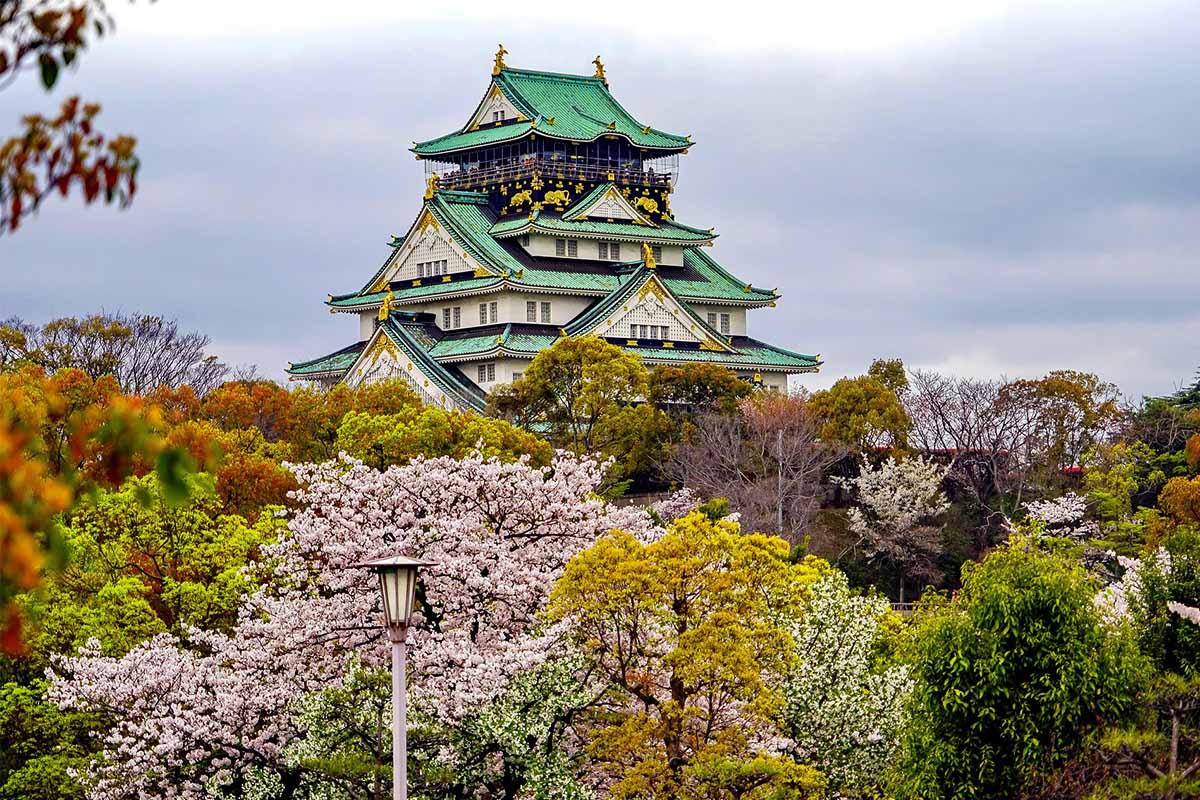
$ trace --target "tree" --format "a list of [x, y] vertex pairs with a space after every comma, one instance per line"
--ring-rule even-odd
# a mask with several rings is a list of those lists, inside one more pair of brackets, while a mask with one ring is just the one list
[[905, 705], [912, 687], [907, 666], [879, 657], [898, 623], [885, 597], [855, 595], [844, 574], [834, 571], [812, 586], [802, 614], [790, 625], [798, 658], [787, 670], [782, 686], [785, 699], [783, 732], [793, 741], [788, 750], [797, 761], [818, 767], [828, 780], [827, 790], [835, 797], [869, 796], [881, 788], [894, 767], [906, 718]]
[[380, 469], [393, 464], [403, 464], [419, 456], [464, 458], [477, 449], [486, 457], [496, 457], [507, 462], [527, 456], [535, 466], [546, 466], [552, 458], [552, 448], [547, 442], [502, 420], [492, 419], [473, 413], [422, 406], [418, 404], [395, 414], [371, 414], [353, 411], [345, 415], [338, 429], [336, 444], [337, 449]]
[[1159, 497], [1159, 505], [1177, 524], [1200, 525], [1200, 477], [1190, 479], [1181, 477], [1177, 477], [1169, 480], [1163, 489]]
[[[309, 762], [298, 755], [326, 745], [339, 731], [310, 728], [311, 713], [298, 700], [343, 686], [351, 660], [371, 669], [386, 663], [388, 651], [379, 627], [378, 588], [366, 572], [351, 566], [397, 549], [437, 563], [423, 573], [411, 648], [412, 710], [430, 732], [417, 759], [436, 766], [418, 778], [453, 795], [481, 788], [495, 797], [516, 800], [545, 776], [560, 774], [530, 752], [557, 760], [566, 744], [564, 709], [543, 715], [526, 709], [528, 728], [497, 740], [519, 743], [519, 752], [447, 748], [479, 715], [523, 690], [516, 677], [554, 660], [559, 637], [538, 619], [567, 560], [609, 529], [624, 529], [649, 537], [654, 526], [644, 509], [611, 507], [594, 495], [602, 474], [597, 463], [562, 454], [547, 469], [479, 457], [425, 459], [380, 472], [349, 459], [296, 467], [299, 506], [279, 542], [262, 548], [262, 559], [250, 571], [262, 582], [240, 607], [236, 624], [227, 634], [185, 627], [182, 636], [159, 634], [119, 658], [104, 655], [97, 644], [59, 662], [49, 695], [61, 708], [110, 712], [114, 720], [88, 778], [91, 794], [118, 797], [172, 793], [185, 797], [251, 792], [267, 786], [281, 799], [329, 781], [320, 758]], [[487, 767], [496, 784], [471, 784]], [[553, 705], [565, 695], [556, 691], [539, 695]]]
[[694, 363], [681, 366], [656, 366], [650, 371], [649, 400], [674, 417], [689, 416], [710, 411], [732, 413], [737, 410], [738, 403], [753, 392], [752, 385], [727, 368], [707, 363]]
[[[840, 443], [860, 452], [867, 452], [877, 448], [906, 448], [911, 422], [894, 389], [871, 374], [854, 378], [842, 378], [829, 389], [814, 393], [811, 401], [813, 412], [822, 420], [820, 435], [823, 441]], [[889, 367], [872, 365], [884, 380], [896, 381]]]
[[741, 516], [743, 524], [750, 530], [770, 530], [795, 542], [818, 510], [825, 491], [822, 482], [825, 471], [843, 456], [844, 448], [817, 440], [820, 422], [805, 398], [765, 392], [742, 400], [736, 415], [713, 411], [699, 416], [689, 437], [673, 451], [667, 470], [669, 476], [707, 498], [725, 497]]
[[[817, 786], [816, 772], [798, 772], [784, 759], [757, 744], [770, 740], [778, 698], [772, 676], [782, 673], [795, 647], [783, 620], [798, 615], [810, 587], [829, 569], [823, 562], [810, 558], [799, 564], [788, 562], [789, 547], [783, 540], [758, 534], [742, 534], [735, 522], [711, 520], [699, 511], [672, 522], [663, 536], [646, 544], [629, 532], [615, 531], [572, 559], [554, 590], [549, 619], [562, 622], [606, 689], [594, 713], [589, 751], [598, 762], [597, 786], [612, 798], [671, 798], [728, 796], [724, 781], [737, 765], [765, 758], [790, 783]], [[762, 791], [782, 788], [765, 780]]]
[[878, 557], [894, 565], [898, 572], [899, 602], [904, 603], [906, 577], [933, 578], [940, 574], [935, 562], [942, 552], [941, 527], [932, 523], [949, 509], [950, 504], [942, 490], [946, 469], [915, 457], [899, 461], [890, 456], [876, 469], [864, 458], [857, 478], [839, 480], [842, 484], [855, 491], [858, 504], [848, 512], [851, 531], [860, 536], [857, 545], [865, 546], [869, 555]]
[[[82, 103], [78, 97], [67, 98], [57, 116], [25, 115], [21, 133], [0, 143], [0, 234], [15, 231], [25, 216], [36, 211], [42, 201], [56, 191], [65, 196], [76, 186], [89, 204], [98, 198], [126, 207], [135, 193], [139, 162], [135, 154], [136, 139], [123, 135], [107, 138], [94, 125], [101, 106]], [[9, 0], [0, 4], [0, 90], [8, 87], [22, 71], [36, 64], [43, 88], [51, 90], [64, 67], [74, 66], [93, 35], [98, 38], [111, 30], [113, 24], [101, 0]]]
[[545, 427], [551, 440], [577, 454], [603, 453], [605, 443], [596, 436], [603, 418], [621, 407], [643, 400], [648, 392], [648, 373], [639, 358], [597, 337], [565, 338], [539, 353], [519, 380], [514, 383], [514, 390], [540, 414], [535, 423]]
[[1132, 708], [1144, 668], [1133, 641], [1104, 624], [1088, 578], [1079, 567], [1060, 557], [1042, 553], [1018, 539], [991, 552], [982, 562], [963, 566], [963, 588], [953, 599], [920, 611], [906, 655], [915, 681], [912, 721], [907, 733], [900, 796], [928, 800], [977, 797], [1017, 797], [1030, 781], [1064, 763], [1099, 725], [1121, 718]]
[[0, 375], [0, 616], [0, 651], [14, 652], [20, 649], [20, 617], [11, 601], [15, 594], [36, 587], [48, 555], [52, 564], [61, 564], [66, 556], [57, 516], [72, 507], [79, 495], [100, 487], [118, 485], [130, 474], [155, 470], [170, 499], [184, 498], [189, 490], [184, 477], [190, 468], [187, 457], [162, 440], [162, 412], [139, 399], [119, 394], [110, 380], [93, 381], [78, 370], [64, 370], [49, 378], [39, 369], [31, 367]]
[[107, 375], [113, 376], [123, 392], [144, 396], [161, 387], [177, 390], [186, 384], [192, 392], [203, 395], [219, 384], [229, 368], [207, 352], [209, 337], [196, 332], [181, 333], [176, 321], [152, 315], [132, 314], [95, 314], [82, 318], [68, 317], [55, 319], [39, 327], [14, 317], [0, 324], [0, 369], [13, 369], [25, 365], [35, 365], [52, 374], [62, 369], [79, 369], [95, 380]]

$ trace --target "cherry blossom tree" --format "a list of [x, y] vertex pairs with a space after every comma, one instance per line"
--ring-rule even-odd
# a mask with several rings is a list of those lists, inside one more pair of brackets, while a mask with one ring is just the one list
[[828, 780], [828, 790], [836, 796], [866, 796], [872, 788], [879, 787], [896, 756], [905, 719], [905, 704], [913, 686], [906, 665], [878, 666], [876, 655], [891, 612], [887, 598], [854, 594], [843, 573], [833, 572], [811, 587], [809, 601], [791, 629], [798, 658], [785, 676], [783, 692], [786, 700], [783, 729], [792, 741], [790, 749], [797, 761], [817, 766]]
[[[108, 712], [115, 719], [87, 781], [91, 798], [237, 796], [256, 785], [269, 784], [275, 797], [297, 798], [322, 777], [303, 756], [310, 734], [304, 698], [343, 685], [351, 661], [370, 669], [387, 663], [375, 580], [355, 564], [387, 554], [404, 553], [436, 563], [422, 573], [419, 610], [410, 635], [411, 695], [415, 715], [443, 732], [443, 745], [433, 757], [451, 772], [464, 769], [462, 748], [453, 747], [453, 734], [505, 699], [517, 676], [552, 666], [560, 656], [558, 631], [538, 623], [552, 586], [568, 559], [611, 529], [623, 529], [648, 540], [655, 538], [651, 514], [638, 507], [613, 507], [596, 496], [604, 465], [561, 452], [547, 468], [533, 468], [526, 459], [506, 464], [481, 457], [423, 459], [380, 472], [350, 459], [291, 467], [301, 487], [294, 495], [299, 507], [288, 522], [288, 532], [249, 569], [261, 587], [249, 597], [229, 635], [184, 628], [183, 636], [159, 635], [119, 658], [105, 658], [93, 647], [60, 661], [51, 675], [50, 697], [62, 707]], [[543, 736], [563, 736], [564, 726], [526, 719]], [[515, 797], [524, 780], [510, 781], [492, 796]], [[539, 696], [559, 701], [563, 693], [543, 690]], [[488, 756], [504, 762], [503, 747]]]
[[938, 575], [936, 560], [942, 551], [940, 526], [930, 524], [948, 510], [950, 503], [941, 489], [946, 470], [934, 463], [911, 457], [902, 461], [890, 457], [875, 469], [864, 459], [858, 477], [838, 480], [857, 493], [858, 504], [848, 511], [850, 527], [869, 554], [894, 564], [899, 572], [899, 600], [903, 603], [906, 577], [928, 578]]

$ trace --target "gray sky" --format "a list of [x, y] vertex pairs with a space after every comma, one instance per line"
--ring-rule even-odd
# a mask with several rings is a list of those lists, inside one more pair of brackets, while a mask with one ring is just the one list
[[406, 231], [421, 203], [422, 169], [407, 147], [463, 125], [486, 87], [497, 42], [505, 42], [509, 65], [588, 74], [597, 51], [604, 57], [613, 91], [636, 117], [661, 129], [692, 134], [699, 144], [681, 160], [681, 183], [671, 203], [680, 221], [721, 233], [712, 254], [736, 274], [783, 293], [779, 307], [751, 313], [751, 335], [826, 358], [824, 373], [801, 381], [814, 389], [863, 370], [876, 355], [974, 376], [1034, 376], [1059, 367], [1095, 371], [1133, 396], [1171, 391], [1200, 365], [1200, 18], [1194, 3], [844, 2], [789, 5], [786, 11], [753, 4], [565, 4], [563, 9], [457, 2], [462, 16], [392, 2], [328, 3], [164, 0], [152, 5], [115, 5], [119, 31], [93, 49], [49, 98], [29, 79], [0, 94], [0, 119], [9, 130], [24, 111], [46, 110], [74, 91], [104, 103], [104, 128], [137, 134], [144, 164], [138, 198], [126, 213], [53, 200], [13, 238], [0, 238], [0, 319], [15, 313], [33, 321], [102, 309], [161, 313], [212, 336], [216, 353], [279, 378], [286, 363], [337, 349], [356, 338], [357, 320], [325, 310], [324, 295], [357, 289], [381, 264], [389, 235]]

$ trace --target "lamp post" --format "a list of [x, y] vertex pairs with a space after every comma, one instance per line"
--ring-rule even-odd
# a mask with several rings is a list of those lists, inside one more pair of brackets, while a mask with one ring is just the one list
[[406, 681], [406, 640], [409, 621], [412, 610], [418, 567], [432, 566], [432, 563], [403, 556], [392, 556], [362, 563], [357, 565], [378, 573], [383, 604], [385, 627], [392, 649], [393, 710], [393, 800], [407, 800]]

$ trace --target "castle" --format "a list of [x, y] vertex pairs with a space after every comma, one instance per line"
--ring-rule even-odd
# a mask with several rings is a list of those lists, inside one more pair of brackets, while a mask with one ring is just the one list
[[794, 353], [747, 336], [747, 310], [775, 306], [780, 294], [734, 277], [709, 254], [716, 233], [676, 222], [669, 203], [679, 175], [678, 160], [695, 144], [690, 138], [660, 131], [633, 118], [613, 97], [599, 56], [592, 76], [574, 75], [510, 68], [501, 46], [484, 96], [460, 131], [414, 145], [412, 152], [425, 163], [427, 184], [422, 209], [404, 236], [393, 238], [385, 261], [357, 292], [328, 296], [330, 312], [358, 315], [357, 342], [320, 358], [288, 365], [292, 379], [353, 385], [393, 377], [403, 377], [428, 404], [482, 410], [490, 389], [518, 379], [537, 353], [562, 337], [595, 335], [638, 355], [649, 365], [705, 362], [720, 365], [757, 384], [786, 391], [788, 374], [817, 372], [820, 357]]

